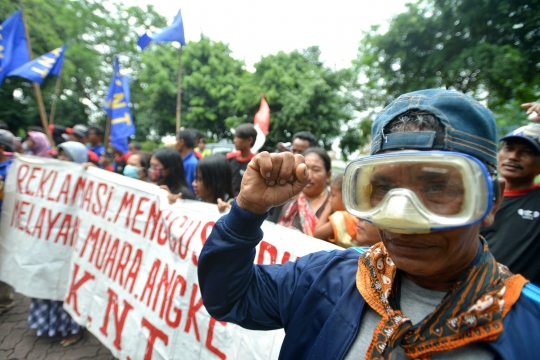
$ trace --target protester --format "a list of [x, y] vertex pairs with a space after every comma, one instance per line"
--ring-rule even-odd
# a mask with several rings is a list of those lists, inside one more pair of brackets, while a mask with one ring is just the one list
[[74, 128], [67, 128], [66, 130], [69, 136], [69, 140], [71, 141], [78, 142], [84, 144], [88, 143], [89, 130], [88, 126], [87, 126], [83, 124], [78, 124], [74, 126], [72, 127]]
[[137, 151], [141, 151], [142, 149], [142, 147], [140, 143], [136, 141], [131, 141], [128, 146], [129, 150], [129, 151], [133, 153]]
[[291, 150], [293, 154], [302, 154], [307, 148], [314, 147], [318, 147], [318, 142], [315, 136], [311, 132], [307, 131], [301, 131], [295, 134], [294, 133], [291, 146]]
[[64, 142], [69, 141], [69, 136], [66, 131], [67, 131], [67, 127], [63, 126], [51, 124], [49, 126], [49, 133], [50, 133], [55, 144], [58, 145]]
[[114, 159], [112, 163], [106, 153], [100, 157], [99, 162], [100, 166], [104, 169], [123, 175], [123, 171], [131, 154], [132, 154], [128, 147], [127, 140], [124, 143], [121, 139], [116, 143], [110, 142], [109, 145], [113, 153]]
[[[4, 185], [7, 178], [7, 170], [11, 165], [13, 158], [13, 154], [15, 150], [15, 138], [12, 133], [5, 129], [0, 129], [0, 215], [1, 215], [4, 193]], [[14, 291], [13, 287], [5, 283], [0, 281], [0, 315], [13, 307]]]
[[198, 129], [194, 128], [189, 128], [185, 129], [188, 131], [192, 131], [195, 136], [195, 144], [194, 153], [195, 157], [199, 160], [202, 159], [203, 155], [202, 156], [201, 150], [199, 150], [198, 146], [202, 139], [203, 141], [204, 139], [202, 134]]
[[196, 167], [198, 160], [194, 153], [194, 149], [196, 144], [196, 135], [194, 131], [188, 130], [178, 131], [177, 138], [176, 149], [179, 153], [181, 155], [187, 182], [191, 191], [193, 192], [192, 183], [195, 177]]
[[235, 130], [233, 141], [236, 149], [236, 151], [227, 154], [227, 159], [231, 168], [234, 197], [240, 192], [240, 187], [243, 175], [247, 168], [248, 164], [255, 155], [251, 153], [251, 149], [255, 143], [257, 136], [257, 132], [252, 124], [245, 123], [238, 126]]
[[105, 153], [105, 149], [102, 143], [103, 139], [104, 132], [102, 127], [98, 125], [94, 125], [89, 127], [88, 134], [88, 143], [89, 141], [88, 149], [94, 153], [98, 159]]
[[127, 160], [127, 164], [124, 168], [123, 172], [124, 176], [140, 180], [146, 182], [150, 182], [148, 174], [150, 167], [150, 160], [152, 155], [146, 152], [139, 151], [135, 151]]
[[32, 155], [43, 157], [51, 157], [49, 151], [51, 147], [50, 143], [47, 137], [44, 133], [33, 131], [27, 133], [28, 137], [23, 145], [27, 150], [27, 154]]
[[210, 156], [212, 153], [210, 149], [206, 148], [206, 140], [202, 137], [201, 137], [198, 142], [198, 146], [196, 147], [194, 151], [197, 156], [197, 153], [201, 154], [200, 155], [199, 159], [201, 159], [207, 156]]
[[505, 180], [506, 186], [501, 207], [495, 216], [495, 220], [493, 224], [481, 230], [481, 234], [485, 237], [492, 253], [499, 262], [509, 267], [512, 272], [521, 274], [537, 285], [540, 285], [540, 266], [538, 262], [540, 255], [540, 185], [534, 183], [534, 179], [540, 172], [540, 124], [529, 124], [514, 131], [501, 139], [503, 143], [498, 153], [498, 170], [501, 177]]
[[299, 194], [313, 176], [300, 155], [261, 153], [253, 159], [244, 176], [242, 188], [229, 213], [216, 222], [199, 258], [198, 273], [203, 302], [210, 315], [218, 321], [232, 322], [252, 330], [286, 329], [280, 355], [281, 359], [417, 359], [442, 358], [475, 359], [535, 359], [540, 351], [540, 344], [537, 340], [540, 327], [540, 289], [496, 262], [479, 233], [480, 226], [491, 224], [502, 199], [496, 195], [497, 134], [495, 120], [491, 112], [471, 97], [456, 91], [432, 89], [402, 95], [382, 111], [372, 125], [371, 156], [360, 159], [347, 166], [342, 199], [350, 213], [374, 222], [383, 240], [366, 251], [356, 248], [311, 254], [281, 265], [254, 265], [255, 248], [264, 235], [260, 228], [269, 208]]
[[154, 151], [151, 158], [149, 172], [150, 180], [169, 192], [169, 202], [174, 203], [178, 198], [195, 200], [195, 197], [189, 188], [187, 183], [181, 156], [175, 149], [164, 147]]
[[346, 248], [353, 246], [369, 246], [373, 245], [381, 240], [377, 229], [370, 223], [355, 217], [346, 211], [342, 199], [343, 174], [338, 174], [332, 181], [330, 185], [330, 199], [327, 203], [318, 221], [314, 231], [314, 237], [323, 240], [327, 240], [341, 247]]
[[311, 181], [307, 184], [296, 198], [290, 200], [284, 204], [278, 223], [283, 226], [299, 230], [305, 234], [310, 236], [314, 236], [315, 227], [330, 197], [327, 187], [331, 177], [331, 162], [330, 158], [325, 150], [321, 148], [308, 148], [303, 154], [305, 158], [305, 162], [311, 174]]
[[[60, 335], [64, 337], [59, 344], [65, 347], [70, 346], [81, 340], [84, 328], [77, 324], [63, 308], [63, 302], [59, 301], [31, 298], [30, 311], [28, 319], [28, 327], [31, 329], [37, 329], [37, 336], [47, 335], [51, 337]], [[79, 142], [68, 141], [58, 145], [58, 159], [65, 161], [74, 162], [82, 164], [88, 161], [87, 148]]]
[[230, 168], [228, 162], [224, 156], [220, 154], [216, 154], [204, 158], [199, 161], [196, 168], [196, 175], [192, 185], [194, 189], [194, 193], [197, 198], [205, 202], [217, 204], [219, 199], [225, 202], [233, 198], [232, 181], [232, 177]]
[[[89, 133], [90, 135], [89, 129], [86, 125], [82, 124], [78, 124], [71, 128], [66, 128], [66, 132], [68, 135], [69, 141], [78, 142], [86, 146], [89, 141]], [[100, 167], [105, 168], [105, 167], [101, 165], [100, 156], [104, 156], [104, 151], [100, 154], [95, 153], [91, 148], [87, 148], [88, 161], [95, 165]], [[97, 137], [93, 137], [95, 143]], [[97, 150], [99, 152], [99, 146]]]

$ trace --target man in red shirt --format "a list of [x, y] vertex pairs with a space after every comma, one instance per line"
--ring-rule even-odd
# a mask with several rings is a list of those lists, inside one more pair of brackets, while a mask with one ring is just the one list
[[231, 167], [234, 196], [237, 196], [240, 191], [240, 188], [243, 175], [250, 161], [255, 155], [251, 151], [251, 149], [254, 144], [257, 137], [257, 132], [252, 124], [245, 123], [238, 126], [235, 130], [234, 139], [233, 141], [237, 151], [227, 154], [227, 158]]
[[506, 183], [502, 204], [495, 216], [495, 220], [493, 224], [481, 230], [481, 234], [487, 240], [490, 250], [497, 261], [507, 266], [513, 273], [520, 273], [536, 285], [540, 285], [540, 267], [537, 262], [540, 255], [540, 186], [534, 183], [534, 179], [540, 172], [540, 124], [533, 123], [515, 130], [501, 139], [503, 143], [498, 153], [498, 170], [500, 175]]

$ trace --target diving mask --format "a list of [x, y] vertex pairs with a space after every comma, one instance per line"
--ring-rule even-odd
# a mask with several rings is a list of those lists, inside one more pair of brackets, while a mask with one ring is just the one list
[[474, 157], [461, 153], [442, 151], [406, 151], [370, 156], [354, 161], [346, 168], [343, 184], [343, 201], [346, 209], [353, 215], [371, 222], [378, 228], [405, 234], [424, 233], [472, 225], [482, 220], [489, 212], [493, 204], [493, 180], [485, 165]]

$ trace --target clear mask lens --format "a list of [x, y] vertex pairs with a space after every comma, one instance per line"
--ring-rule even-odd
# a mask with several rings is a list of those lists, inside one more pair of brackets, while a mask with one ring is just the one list
[[435, 230], [465, 226], [480, 221], [491, 207], [492, 199], [492, 185], [491, 178], [484, 165], [474, 158], [463, 154], [435, 151], [433, 152], [401, 152], [367, 157], [350, 164], [346, 170], [343, 189], [344, 203], [348, 211], [354, 215], [372, 222], [377, 227], [400, 233], [425, 233]]

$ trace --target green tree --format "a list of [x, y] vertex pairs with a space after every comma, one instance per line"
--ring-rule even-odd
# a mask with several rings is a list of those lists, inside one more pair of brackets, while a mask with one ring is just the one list
[[271, 110], [270, 130], [266, 142], [265, 147], [274, 147], [279, 141], [290, 141], [293, 134], [299, 131], [312, 131], [324, 147], [329, 148], [333, 142], [342, 133], [342, 127], [346, 128], [347, 122], [354, 118], [353, 109], [350, 105], [350, 94], [344, 86], [351, 75], [348, 70], [334, 71], [323, 64], [319, 58], [320, 52], [318, 47], [311, 47], [302, 52], [296, 51], [289, 53], [280, 52], [275, 55], [270, 55], [263, 58], [255, 66], [256, 71], [247, 75], [244, 83], [241, 87], [235, 103], [238, 108], [244, 110], [248, 117], [235, 119], [229, 122], [229, 126], [233, 127], [242, 122], [252, 122], [253, 116], [258, 109], [261, 95], [265, 95]]
[[[230, 136], [230, 130], [225, 123], [240, 116], [234, 105], [235, 98], [242, 81], [245, 71], [243, 62], [233, 59], [228, 45], [221, 42], [215, 42], [202, 35], [198, 42], [190, 42], [184, 46], [182, 57], [182, 127], [195, 127], [207, 135], [216, 139]], [[169, 44], [155, 44], [146, 49], [143, 56], [143, 67], [135, 84], [139, 89], [133, 101], [137, 103], [135, 114], [139, 128], [145, 129], [137, 133], [146, 134], [152, 132], [161, 135], [175, 132], [178, 65], [178, 49]]]
[[[24, 0], [25, 10], [34, 57], [39, 56], [70, 41], [65, 56], [62, 77], [62, 91], [58, 100], [55, 123], [66, 125], [88, 122], [89, 118], [94, 122], [104, 122], [104, 113], [99, 111], [107, 90], [112, 73], [112, 59], [114, 55], [121, 55], [121, 64], [135, 72], [139, 70], [141, 56], [135, 45], [141, 28], [166, 26], [166, 20], [150, 6], [146, 10], [136, 7], [129, 7], [107, 0], [70, 1], [66, 0]], [[24, 128], [30, 125], [41, 125], [32, 86], [28, 81], [17, 77], [9, 77], [0, 87], [0, 118], [9, 123], [13, 129]], [[49, 111], [56, 79], [52, 77], [45, 80], [42, 89], [45, 105]], [[17, 4], [10, 0], [0, 0], [0, 19], [4, 19], [18, 9]]]
[[365, 110], [383, 105], [400, 94], [419, 89], [437, 87], [457, 89], [485, 101], [494, 112], [502, 130], [519, 124], [519, 103], [530, 101], [540, 95], [539, 55], [540, 51], [540, 19], [537, 15], [538, 1], [505, 0], [497, 1], [466, 1], [424, 0], [407, 5], [407, 11], [396, 16], [390, 23], [389, 30], [383, 35], [376, 26], [361, 41], [356, 69], [361, 76], [357, 85], [364, 96], [357, 104]]

